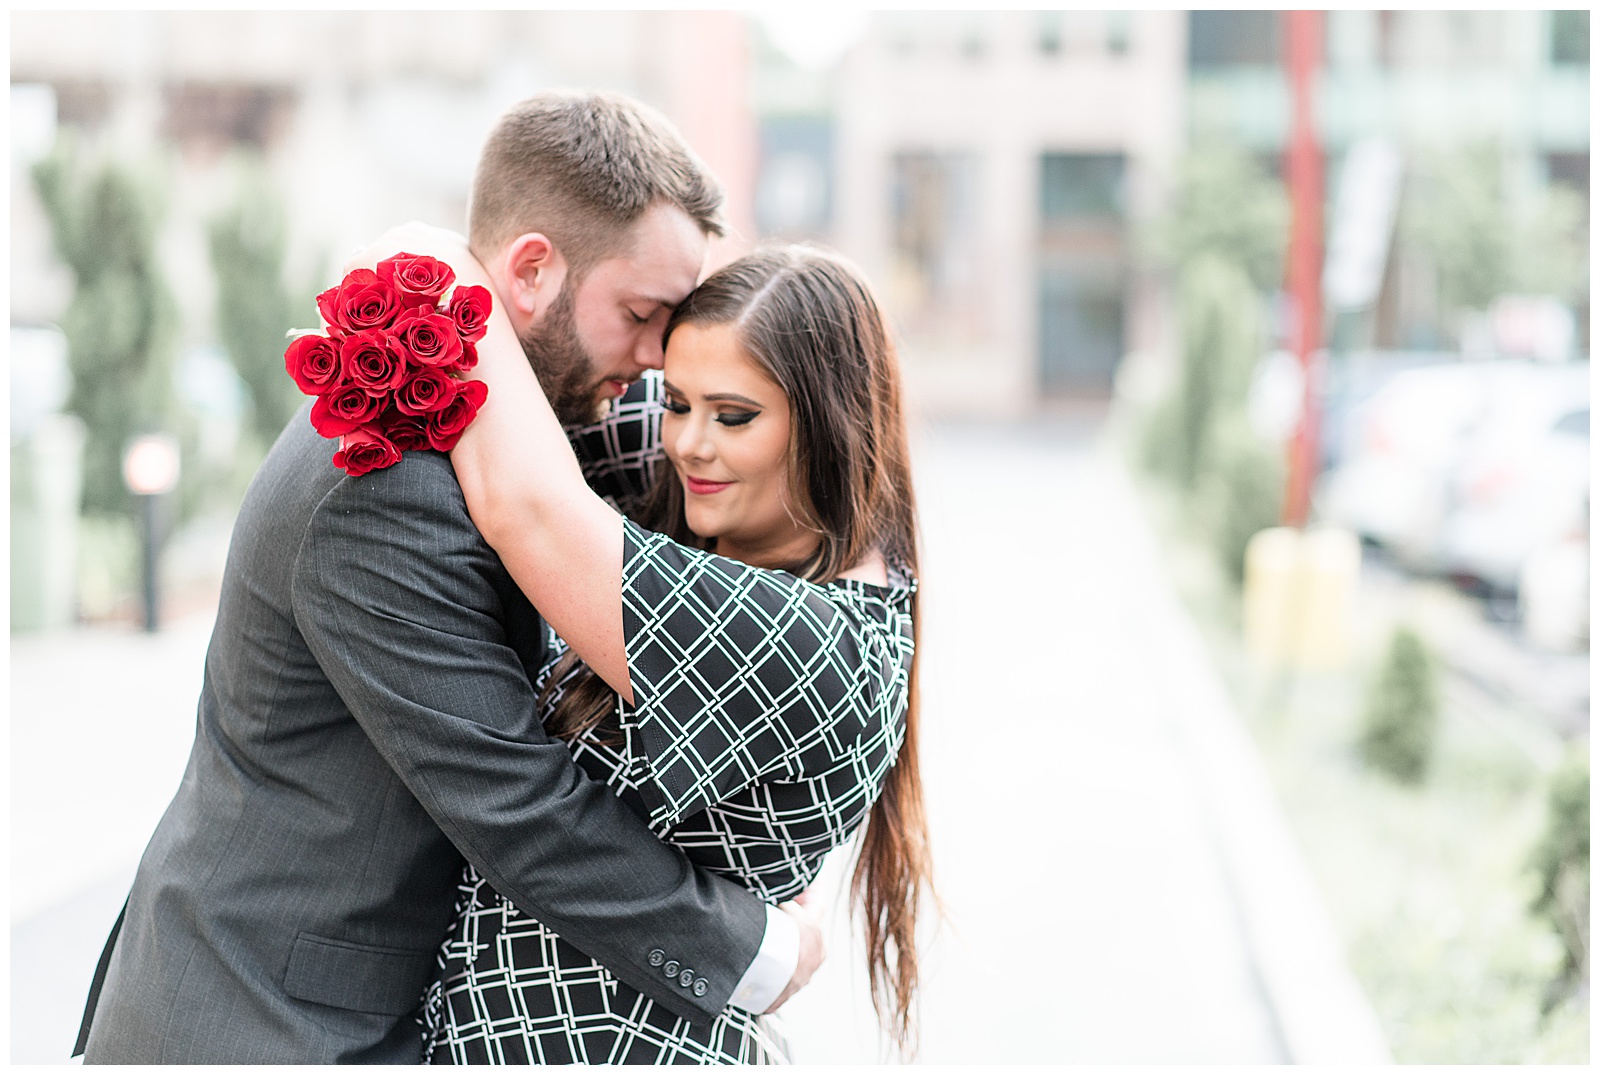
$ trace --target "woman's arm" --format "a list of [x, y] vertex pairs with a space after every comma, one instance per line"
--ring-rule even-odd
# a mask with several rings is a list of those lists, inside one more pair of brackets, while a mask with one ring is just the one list
[[439, 229], [409, 225], [390, 232], [358, 258], [367, 265], [401, 250], [440, 258], [457, 271], [457, 286], [476, 284], [489, 288], [496, 302], [484, 336], [477, 344], [479, 363], [469, 375], [489, 385], [487, 400], [450, 455], [472, 519], [531, 603], [582, 659], [626, 700], [633, 701], [623, 635], [621, 583], [623, 551], [623, 518], [589, 488], [563, 428], [550, 407], [527, 360], [491, 275], [476, 261], [461, 236]]
[[568, 439], [544, 395], [505, 314], [498, 304], [483, 339], [478, 342], [479, 364], [473, 372], [489, 385], [489, 397], [450, 455], [472, 519], [536, 609], [598, 675], [630, 702], [632, 693], [623, 638], [621, 583], [623, 552], [622, 517], [588, 487]]

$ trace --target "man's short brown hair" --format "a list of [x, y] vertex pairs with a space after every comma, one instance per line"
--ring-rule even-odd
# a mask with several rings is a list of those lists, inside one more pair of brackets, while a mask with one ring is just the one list
[[619, 250], [627, 229], [655, 202], [678, 206], [708, 235], [723, 235], [721, 186], [694, 155], [669, 120], [654, 110], [619, 94], [547, 92], [513, 106], [497, 124], [483, 149], [474, 182], [469, 215], [470, 244], [480, 258], [487, 258], [516, 236], [534, 231], [546, 235], [577, 273]]

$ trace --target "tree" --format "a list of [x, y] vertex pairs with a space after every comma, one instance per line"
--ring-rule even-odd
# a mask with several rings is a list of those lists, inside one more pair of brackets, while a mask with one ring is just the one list
[[1236, 263], [1259, 291], [1273, 291], [1281, 285], [1288, 232], [1289, 206], [1282, 182], [1267, 174], [1250, 156], [1232, 147], [1213, 145], [1192, 150], [1179, 165], [1169, 210], [1158, 219], [1146, 238], [1146, 245], [1157, 260], [1180, 270], [1205, 255], [1217, 256]]
[[251, 397], [251, 426], [263, 444], [271, 444], [304, 400], [284, 370], [285, 332], [294, 326], [313, 327], [317, 324], [311, 293], [294, 294], [284, 280], [287, 229], [282, 204], [271, 186], [266, 169], [257, 155], [240, 158], [238, 188], [234, 203], [207, 223], [210, 255], [217, 282], [217, 325], [225, 348]]
[[1147, 457], [1155, 469], [1171, 477], [1183, 491], [1193, 493], [1207, 467], [1213, 425], [1244, 409], [1254, 368], [1262, 347], [1260, 300], [1251, 282], [1235, 261], [1207, 252], [1184, 264], [1179, 277], [1179, 310], [1182, 328], [1180, 370], [1173, 394], [1154, 414], [1147, 441]]
[[1554, 186], [1517, 204], [1505, 184], [1504, 152], [1492, 144], [1480, 144], [1451, 152], [1423, 155], [1402, 205], [1403, 239], [1431, 260], [1437, 274], [1439, 303], [1442, 311], [1482, 310], [1503, 293], [1526, 292], [1549, 294], [1575, 304], [1586, 298], [1588, 254], [1581, 199], [1572, 191]]
[[158, 210], [153, 191], [126, 166], [113, 160], [90, 164], [70, 139], [62, 139], [53, 154], [35, 166], [32, 177], [51, 224], [55, 249], [74, 275], [77, 287], [61, 324], [68, 341], [71, 384], [65, 410], [80, 417], [88, 428], [84, 459], [83, 505], [86, 512], [130, 517], [133, 505], [121, 477], [121, 458], [128, 441], [137, 434], [173, 429], [176, 418], [172, 387], [173, 350], [177, 310], [158, 265], [156, 246]]

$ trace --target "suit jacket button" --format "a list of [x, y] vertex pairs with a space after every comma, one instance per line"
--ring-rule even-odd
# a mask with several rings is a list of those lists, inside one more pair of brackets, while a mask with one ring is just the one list
[[708, 980], [701, 978], [694, 981], [692, 989], [693, 994], [698, 997], [703, 996], [707, 993], [709, 986]]
[[689, 988], [694, 980], [694, 972], [690, 969], [684, 969], [679, 977], [679, 984], [685, 988]]
[[680, 969], [679, 961], [671, 960], [666, 963], [663, 969], [666, 976], [670, 978], [676, 978]]
[[665, 952], [658, 948], [650, 951], [647, 957], [650, 966], [655, 967], [661, 966], [665, 961]]

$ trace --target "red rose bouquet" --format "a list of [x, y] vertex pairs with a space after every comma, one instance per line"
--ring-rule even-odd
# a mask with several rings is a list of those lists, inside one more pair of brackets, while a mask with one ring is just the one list
[[485, 384], [459, 378], [477, 363], [475, 344], [484, 334], [492, 303], [489, 291], [481, 286], [460, 286], [442, 303], [456, 276], [449, 266], [431, 257], [402, 253], [379, 262], [375, 270], [357, 269], [316, 298], [327, 332], [299, 334], [284, 352], [287, 371], [303, 392], [316, 397], [309, 419], [320, 434], [340, 441], [332, 463], [354, 476], [398, 463], [404, 450], [451, 450], [488, 396]]

